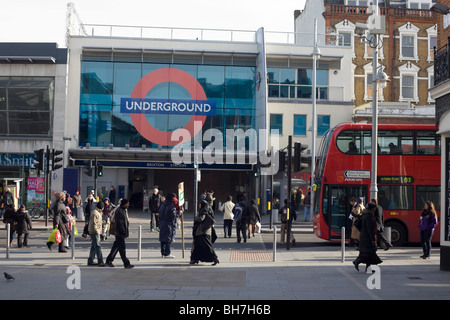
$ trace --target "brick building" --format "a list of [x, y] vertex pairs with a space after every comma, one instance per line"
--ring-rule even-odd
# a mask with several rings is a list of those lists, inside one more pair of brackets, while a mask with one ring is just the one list
[[[395, 118], [408, 119], [415, 123], [433, 123], [434, 101], [429, 94], [428, 90], [434, 81], [434, 48], [437, 44], [437, 13], [429, 10], [435, 1], [428, 0], [406, 1], [385, 1], [379, 0], [379, 14], [386, 17], [385, 32], [381, 37], [383, 43], [379, 54], [378, 65], [390, 77], [390, 81], [385, 89], [379, 90], [380, 122], [399, 122]], [[330, 0], [318, 1], [307, 0], [304, 10], [295, 12], [295, 24], [296, 32], [307, 32], [310, 28], [312, 16], [318, 19], [319, 31], [326, 34], [326, 42], [336, 42], [340, 45], [352, 47], [352, 68], [351, 72], [353, 91], [354, 111], [353, 121], [364, 121], [370, 119], [371, 115], [372, 87], [372, 48], [365, 40], [371, 40], [371, 35], [366, 31], [361, 38], [356, 27], [356, 22], [365, 23], [372, 12], [371, 1]]]

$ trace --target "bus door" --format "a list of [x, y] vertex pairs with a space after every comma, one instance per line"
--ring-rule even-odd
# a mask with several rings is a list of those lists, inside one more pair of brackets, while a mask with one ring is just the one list
[[[324, 190], [328, 190], [327, 208], [325, 208], [327, 211], [329, 230], [330, 234], [328, 239], [333, 240], [340, 240], [341, 236], [341, 228], [346, 227], [346, 234], [351, 234], [351, 221], [348, 217], [351, 212], [351, 207], [349, 203], [350, 198], [354, 197], [356, 199], [363, 197], [367, 198], [368, 192], [368, 187], [365, 185], [338, 185], [334, 186], [332, 185]], [[364, 203], [368, 203], [367, 199]]]

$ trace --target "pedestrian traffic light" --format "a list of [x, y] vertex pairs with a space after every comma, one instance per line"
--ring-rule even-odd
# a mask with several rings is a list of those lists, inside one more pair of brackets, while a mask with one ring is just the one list
[[86, 167], [85, 165], [85, 169], [84, 173], [88, 176], [92, 176], [92, 160], [88, 160], [87, 163]]
[[33, 164], [35, 168], [39, 171], [43, 171], [44, 172], [45, 157], [44, 156], [44, 149], [40, 149], [38, 150], [34, 150], [35, 157], [32, 159], [34, 160]]
[[57, 155], [59, 155], [63, 153], [63, 151], [61, 150], [57, 150], [53, 149], [52, 154], [52, 171], [56, 170], [63, 167], [61, 164], [56, 164], [58, 163], [62, 161], [63, 161], [63, 157], [57, 157]]
[[97, 176], [99, 177], [103, 176], [103, 165], [97, 165]]
[[309, 145], [302, 144], [298, 142], [294, 142], [294, 161], [293, 166], [294, 172], [298, 172], [308, 167], [309, 160], [310, 159], [306, 157], [302, 157], [302, 155], [303, 151], [307, 149]]

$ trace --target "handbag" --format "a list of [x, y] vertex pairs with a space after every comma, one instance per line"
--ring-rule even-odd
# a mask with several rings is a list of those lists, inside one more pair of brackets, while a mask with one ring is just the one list
[[202, 231], [205, 231], [214, 225], [216, 222], [212, 217], [211, 215], [207, 214], [205, 214], [205, 218], [201, 224], [202, 227]]

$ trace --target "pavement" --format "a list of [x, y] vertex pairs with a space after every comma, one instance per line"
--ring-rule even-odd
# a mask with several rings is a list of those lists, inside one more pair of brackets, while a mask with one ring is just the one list
[[[450, 300], [450, 273], [439, 269], [439, 248], [433, 248], [431, 260], [423, 260], [418, 257], [423, 253], [420, 246], [394, 248], [388, 251], [379, 250], [378, 254], [383, 261], [373, 272], [364, 273], [364, 265], [357, 272], [352, 263], [358, 253], [354, 248], [346, 248], [345, 261], [341, 261], [341, 246], [314, 237], [311, 223], [295, 223], [293, 229], [297, 244], [288, 250], [279, 243], [279, 233], [274, 255], [273, 230], [269, 229], [269, 216], [263, 216], [262, 232], [249, 239], [246, 243], [237, 243], [235, 237], [224, 238], [219, 213], [216, 228], [219, 237], [214, 247], [221, 263], [212, 267], [210, 263], [189, 264], [193, 214], [184, 214], [184, 252], [182, 248], [181, 230], [178, 230], [176, 240], [172, 246], [173, 259], [161, 259], [158, 233], [149, 231], [149, 214], [130, 210], [130, 236], [126, 241], [128, 257], [135, 268], [125, 270], [119, 255], [114, 259], [115, 268], [86, 266], [91, 241], [81, 237], [81, 233], [76, 237], [74, 255], [70, 250], [66, 253], [58, 253], [56, 247], [50, 252], [45, 243], [51, 229], [45, 227], [43, 221], [35, 221], [28, 248], [18, 248], [15, 240], [6, 259], [6, 230], [0, 228], [0, 273], [6, 272], [13, 276], [15, 280], [0, 279], [0, 300], [7, 300], [156, 300], [161, 301], [176, 300], [180, 303], [186, 301], [238, 301], [271, 306], [275, 310], [277, 300], [424, 300]], [[101, 243], [104, 259], [108, 254], [114, 238], [110, 237]], [[138, 250], [138, 233], [141, 225], [141, 250]], [[184, 305], [177, 304], [174, 312], [180, 313]], [[222, 306], [215, 310], [223, 315], [226, 311]], [[82, 230], [83, 222], [77, 222], [78, 230]]]

